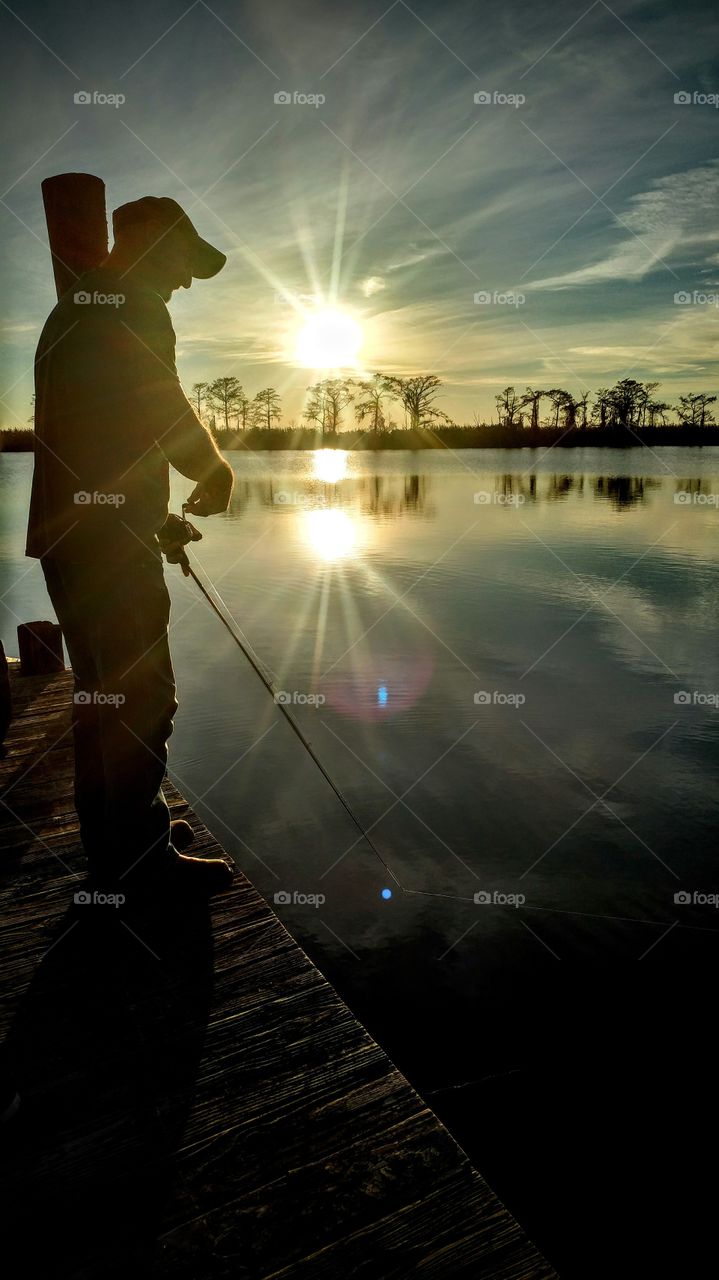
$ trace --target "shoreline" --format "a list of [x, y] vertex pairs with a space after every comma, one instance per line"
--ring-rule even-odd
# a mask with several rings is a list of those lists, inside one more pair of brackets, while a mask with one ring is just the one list
[[[322, 449], [340, 449], [352, 452], [410, 452], [422, 450], [497, 449], [611, 448], [615, 449], [719, 446], [719, 426], [696, 427], [670, 426], [638, 429], [622, 427], [595, 427], [567, 429], [559, 427], [511, 428], [490, 425], [473, 427], [450, 426], [396, 430], [379, 434], [354, 429], [330, 434], [304, 428], [282, 428], [215, 431], [214, 437], [219, 447], [228, 452], [304, 451]], [[0, 430], [0, 453], [34, 452], [34, 432], [28, 429]]]

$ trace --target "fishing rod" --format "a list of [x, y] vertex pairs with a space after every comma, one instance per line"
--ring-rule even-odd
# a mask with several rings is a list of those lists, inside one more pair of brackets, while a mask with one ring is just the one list
[[[168, 517], [169, 528], [163, 530], [162, 548], [170, 563], [178, 563], [184, 575], [194, 581], [205, 599], [226, 629], [272, 697], [276, 705], [338, 799], [354, 825], [397, 886], [404, 891], [400, 881], [382, 856], [374, 842], [338, 786], [330, 775], [307, 737], [283, 701], [279, 699], [277, 691], [271, 679], [220, 609], [193, 568], [185, 550], [187, 543], [200, 540], [202, 536], [187, 518], [186, 512], [191, 509], [191, 504], [182, 503], [182, 517], [172, 516]], [[218, 591], [211, 582], [213, 589], [220, 599]]]

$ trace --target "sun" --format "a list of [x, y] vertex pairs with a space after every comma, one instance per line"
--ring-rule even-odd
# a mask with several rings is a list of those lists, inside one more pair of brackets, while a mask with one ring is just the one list
[[297, 335], [296, 348], [296, 360], [299, 366], [316, 369], [339, 369], [356, 367], [358, 355], [363, 341], [361, 325], [347, 312], [337, 309], [323, 309], [306, 316], [303, 324]]

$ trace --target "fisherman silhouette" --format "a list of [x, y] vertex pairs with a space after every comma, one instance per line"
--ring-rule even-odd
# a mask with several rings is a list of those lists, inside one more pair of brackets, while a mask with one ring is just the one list
[[62, 296], [43, 327], [35, 358], [35, 459], [26, 553], [40, 559], [49, 594], [64, 636], [74, 676], [75, 803], [89, 872], [88, 889], [113, 887], [141, 898], [168, 891], [204, 895], [230, 887], [234, 870], [225, 860], [194, 858], [180, 852], [193, 838], [189, 824], [172, 824], [162, 788], [177, 699], [168, 635], [170, 602], [163, 574], [161, 551], [176, 559], [175, 533], [168, 522], [169, 464], [197, 484], [187, 504], [192, 515], [205, 517], [227, 509], [234, 475], [183, 393], [175, 366], [175, 335], [166, 305], [175, 289], [215, 276], [226, 263], [225, 255], [201, 238], [185, 211], [172, 199], [147, 196], [118, 208], [113, 215], [114, 246], [106, 260]]

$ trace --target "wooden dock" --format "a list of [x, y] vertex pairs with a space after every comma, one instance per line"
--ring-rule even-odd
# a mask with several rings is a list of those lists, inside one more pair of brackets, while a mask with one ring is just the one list
[[[308, 1280], [471, 1277], [475, 1280], [542, 1280], [556, 1276], [429, 1108], [363, 1028], [244, 875], [238, 875], [235, 889], [206, 907], [135, 929], [106, 907], [101, 929], [72, 900], [85, 871], [72, 802], [71, 673], [23, 678], [11, 671], [14, 713], [0, 770], [3, 1034], [23, 1098], [17, 1117], [0, 1130], [0, 1203], [8, 1219], [2, 1233], [5, 1275], [12, 1276], [10, 1235], [16, 1236], [18, 1276], [42, 1261], [52, 1278], [177, 1277], [186, 1280], [304, 1277]], [[174, 815], [190, 819], [200, 853], [217, 852], [218, 845], [170, 784], [166, 792]]]

